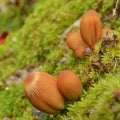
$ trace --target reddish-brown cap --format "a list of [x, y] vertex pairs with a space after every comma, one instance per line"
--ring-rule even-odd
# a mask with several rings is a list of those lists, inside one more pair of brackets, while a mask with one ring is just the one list
[[60, 72], [57, 78], [57, 85], [60, 92], [67, 100], [75, 100], [79, 98], [82, 92], [83, 86], [82, 88], [82, 84], [80, 80], [77, 75], [73, 72], [69, 70], [64, 70]]
[[94, 49], [95, 46], [100, 39], [101, 38], [102, 28], [100, 17], [98, 13], [94, 10], [90, 10], [84, 14], [81, 19], [80, 26], [80, 31], [82, 38], [87, 45], [92, 49]]
[[56, 78], [49, 74], [44, 72], [34, 72], [30, 74], [29, 74], [25, 80], [24, 82], [24, 86], [25, 92], [29, 100], [33, 106], [42, 111], [48, 113], [55, 113], [62, 109], [64, 109], [64, 99], [62, 95], [60, 93], [57, 88]]

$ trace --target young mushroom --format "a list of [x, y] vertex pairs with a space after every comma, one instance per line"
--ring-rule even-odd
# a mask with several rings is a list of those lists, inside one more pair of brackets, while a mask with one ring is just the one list
[[93, 50], [95, 47], [95, 46], [99, 40], [100, 40], [102, 31], [102, 27], [99, 14], [94, 10], [90, 10], [84, 14], [81, 19], [80, 26], [80, 32], [83, 39], [86, 44]]
[[66, 39], [66, 41], [70, 48], [74, 50], [76, 54], [76, 56], [81, 57], [79, 58], [83, 58], [84, 57], [84, 53], [86, 49], [87, 48], [88, 48], [87, 44], [83, 41], [79, 32], [72, 32], [70, 33], [69, 33]]
[[102, 33], [101, 38], [104, 39], [105, 38], [106, 39], [113, 40], [115, 36], [112, 29], [110, 27], [106, 27], [102, 29]]
[[64, 70], [60, 72], [57, 78], [57, 85], [60, 92], [67, 100], [77, 100], [80, 96], [82, 92], [83, 86], [82, 88], [82, 84], [80, 80], [77, 75], [73, 72], [69, 70]]
[[60, 93], [57, 88], [57, 83], [56, 78], [49, 74], [44, 72], [34, 72], [30, 74], [29, 74], [25, 80], [24, 83], [24, 88], [26, 95], [33, 106], [37, 108], [37, 109], [46, 113], [53, 114], [59, 111], [60, 110], [64, 109], [65, 101], [63, 97]]

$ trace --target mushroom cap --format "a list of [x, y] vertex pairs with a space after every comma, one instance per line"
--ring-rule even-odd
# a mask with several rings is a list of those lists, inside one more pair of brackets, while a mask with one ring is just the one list
[[75, 100], [79, 98], [82, 92], [83, 86], [82, 88], [82, 84], [80, 80], [77, 75], [73, 72], [69, 70], [64, 70], [60, 72], [57, 78], [57, 85], [60, 92], [67, 100]]
[[71, 49], [76, 50], [82, 48], [86, 48], [87, 46], [87, 44], [83, 41], [81, 36], [80, 33], [81, 32], [77, 32], [73, 31], [75, 32], [70, 32], [67, 37], [66, 40], [66, 41], [70, 48], [73, 48]]
[[102, 29], [102, 33], [101, 38], [111, 38], [112, 39], [114, 34], [113, 33], [112, 29], [110, 27], [106, 27]]
[[94, 10], [90, 10], [84, 14], [81, 19], [80, 26], [80, 32], [83, 39], [86, 44], [92, 49], [94, 49], [95, 46], [100, 39], [101, 38], [102, 28], [100, 17], [98, 13]]
[[80, 48], [82, 49], [78, 49], [75, 51], [76, 55], [77, 56], [81, 58], [84, 58], [85, 55], [84, 54], [86, 50], [85, 48]]
[[37, 109], [47, 113], [55, 113], [62, 109], [64, 109], [65, 101], [63, 97], [60, 93], [57, 88], [57, 83], [56, 78], [49, 74], [44, 72], [34, 72], [30, 74], [29, 74], [25, 80], [24, 83], [24, 88], [26, 95], [33, 106], [37, 108]]

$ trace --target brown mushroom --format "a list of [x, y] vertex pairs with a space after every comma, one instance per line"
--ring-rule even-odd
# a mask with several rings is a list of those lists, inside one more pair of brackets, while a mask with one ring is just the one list
[[90, 10], [84, 14], [81, 19], [80, 26], [80, 32], [82, 37], [84, 41], [92, 50], [94, 49], [96, 44], [97, 44], [101, 37], [102, 29], [100, 18], [99, 14], [94, 10]]
[[83, 86], [82, 88], [82, 83], [78, 77], [75, 73], [69, 70], [64, 70], [60, 72], [57, 78], [57, 85], [60, 92], [67, 100], [77, 100], [80, 96], [82, 92]]
[[83, 41], [79, 32], [70, 32], [67, 37], [66, 40], [66, 41], [70, 48], [74, 50], [76, 54], [76, 56], [80, 57], [81, 58], [85, 57], [84, 56], [85, 49], [88, 47], [86, 43]]
[[103, 40], [103, 38], [111, 40], [113, 40], [115, 36], [113, 31], [110, 27], [106, 27], [102, 29], [102, 33], [101, 37]]
[[42, 111], [46, 113], [52, 114], [57, 112], [62, 109], [64, 109], [65, 101], [63, 97], [60, 93], [57, 88], [57, 85], [56, 78], [49, 74], [44, 72], [34, 72], [27, 76], [27, 77], [24, 82], [24, 87], [26, 95], [33, 106], [37, 108], [37, 109]]

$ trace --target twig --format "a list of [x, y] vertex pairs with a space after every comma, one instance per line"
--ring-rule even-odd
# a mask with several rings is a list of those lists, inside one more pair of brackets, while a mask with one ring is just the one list
[[117, 0], [116, 3], [115, 8], [113, 10], [113, 16], [117, 15], [116, 14], [117, 9], [119, 2], [119, 0]]

